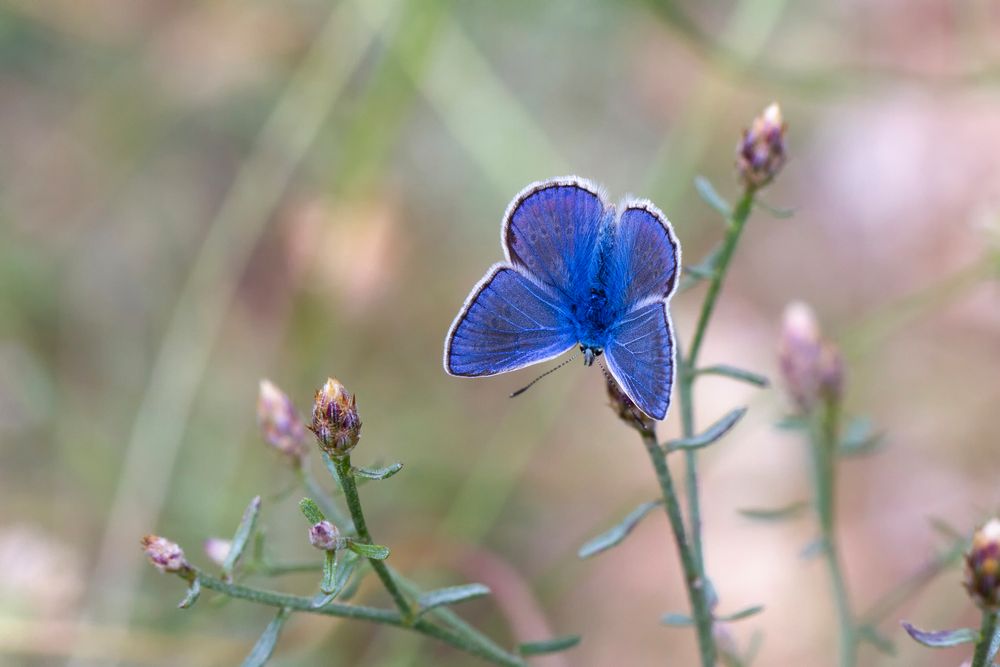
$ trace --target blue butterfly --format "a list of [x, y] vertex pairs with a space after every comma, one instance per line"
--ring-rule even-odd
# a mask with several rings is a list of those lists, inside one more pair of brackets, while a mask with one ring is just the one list
[[675, 344], [667, 305], [680, 276], [681, 250], [670, 223], [657, 207], [647, 200], [625, 199], [617, 208], [608, 202], [604, 190], [583, 179], [572, 176], [533, 183], [518, 194], [509, 206], [502, 222], [501, 241], [506, 261], [493, 265], [471, 292], [446, 335], [443, 366], [449, 374], [460, 376], [486, 376], [506, 372], [554, 358], [578, 345], [588, 367], [603, 352], [608, 369], [628, 397], [648, 416], [660, 420], [666, 417], [675, 373]]

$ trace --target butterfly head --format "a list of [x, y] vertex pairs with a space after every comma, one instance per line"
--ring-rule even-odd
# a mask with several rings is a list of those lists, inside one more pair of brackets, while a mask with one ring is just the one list
[[585, 366], [591, 366], [596, 358], [600, 356], [603, 351], [601, 348], [591, 347], [581, 345], [580, 348], [584, 358]]

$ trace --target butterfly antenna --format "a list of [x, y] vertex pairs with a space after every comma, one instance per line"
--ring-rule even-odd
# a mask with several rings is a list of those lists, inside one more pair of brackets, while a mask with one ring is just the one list
[[512, 393], [509, 398], [513, 398], [522, 394], [543, 378], [558, 370], [566, 365], [576, 359], [578, 355], [574, 354], [573, 356], [567, 359], [551, 369], [541, 374], [525, 386]]

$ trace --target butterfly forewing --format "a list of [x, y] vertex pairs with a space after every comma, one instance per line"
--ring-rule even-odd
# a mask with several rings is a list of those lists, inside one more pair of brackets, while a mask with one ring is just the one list
[[576, 179], [557, 179], [529, 187], [512, 203], [505, 218], [503, 233], [503, 242], [511, 263], [550, 287], [564, 300], [574, 298], [587, 289], [588, 275], [607, 205], [597, 189], [584, 181]]
[[492, 269], [474, 290], [453, 324], [446, 343], [444, 362], [448, 373], [464, 376], [485, 376], [513, 370], [558, 356], [574, 345], [576, 341], [572, 326], [558, 299], [543, 287], [512, 268], [499, 265]]

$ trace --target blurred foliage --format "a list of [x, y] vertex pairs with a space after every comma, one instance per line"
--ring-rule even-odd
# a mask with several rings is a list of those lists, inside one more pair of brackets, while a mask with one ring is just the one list
[[[392, 563], [427, 588], [461, 579], [489, 584], [497, 603], [473, 602], [464, 610], [491, 635], [519, 641], [579, 633], [572, 665], [691, 663], [694, 642], [655, 623], [683, 595], [679, 580], [647, 574], [677, 571], [661, 519], [650, 516], [622, 546], [594, 561], [577, 562], [580, 544], [655, 492], [642, 452], [604, 404], [603, 378], [573, 365], [513, 402], [505, 397], [535, 372], [476, 382], [446, 377], [440, 365], [442, 338], [468, 288], [499, 256], [498, 223], [508, 199], [529, 181], [572, 172], [655, 201], [673, 220], [692, 264], [710, 250], [721, 230], [692, 183], [702, 173], [731, 201], [733, 151], [741, 129], [772, 98], [780, 98], [788, 121], [790, 161], [767, 203], [796, 210], [790, 221], [759, 214], [750, 224], [702, 358], [772, 375], [779, 313], [791, 298], [807, 299], [842, 340], [849, 359], [847, 401], [886, 430], [882, 451], [846, 463], [840, 506], [846, 567], [860, 609], [901, 573], [918, 569], [935, 544], [924, 517], [935, 514], [967, 529], [998, 505], [994, 420], [1000, 324], [995, 253], [986, 236], [1000, 215], [1000, 118], [997, 93], [1000, 14], [988, 0], [844, 3], [738, 2], [453, 2], [445, 0], [35, 2], [0, 3], [0, 612], [0, 663], [17, 665], [80, 664], [234, 664], [247, 653], [272, 612], [240, 604], [175, 611], [180, 590], [144, 567], [136, 540], [154, 530], [185, 545], [193, 561], [204, 538], [230, 535], [249, 497], [263, 495], [261, 524], [289, 562], [310, 554], [287, 489], [295, 482], [253, 429], [258, 379], [270, 376], [305, 409], [315, 388], [332, 373], [356, 391], [365, 432], [354, 457], [360, 466], [403, 461], [407, 469], [364, 498], [370, 521], [393, 551]], [[763, 530], [738, 516], [737, 507], [775, 506], [805, 495], [799, 443], [768, 426], [784, 408], [780, 394], [707, 377], [699, 387], [699, 421], [708, 425], [733, 404], [750, 403], [740, 441], [704, 452], [706, 556], [728, 610], [763, 601], [768, 609], [733, 632], [766, 632], [758, 664], [827, 664], [826, 582], [795, 554], [813, 536], [799, 524]], [[295, 616], [284, 630], [274, 664], [463, 665], [464, 658], [386, 630]], [[916, 604], [929, 628], [975, 624], [955, 577], [945, 574]], [[898, 642], [896, 659], [863, 650], [863, 664], [952, 665], [960, 654]], [[688, 336], [700, 294], [674, 299], [674, 322]], [[309, 576], [289, 575], [289, 587], [312, 585]]]

